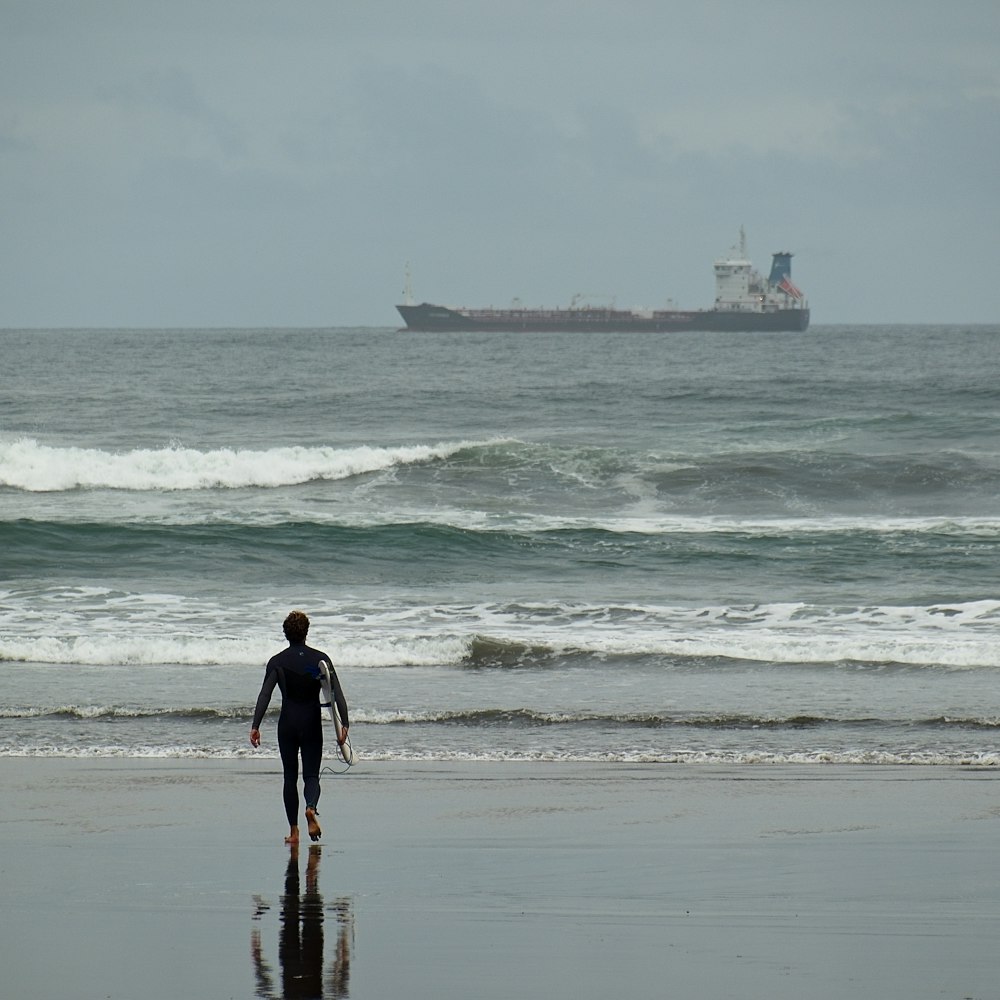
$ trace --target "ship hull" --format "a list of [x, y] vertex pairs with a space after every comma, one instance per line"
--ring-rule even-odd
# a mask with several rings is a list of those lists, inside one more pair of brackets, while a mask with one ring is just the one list
[[535, 333], [556, 332], [633, 332], [666, 333], [696, 331], [741, 332], [803, 332], [808, 328], [810, 316], [808, 308], [774, 309], [760, 312], [737, 310], [659, 311], [645, 313], [608, 309], [551, 309], [474, 310], [456, 309], [424, 303], [418, 305], [398, 305], [397, 309], [409, 330], [427, 332], [474, 332], [478, 331]]

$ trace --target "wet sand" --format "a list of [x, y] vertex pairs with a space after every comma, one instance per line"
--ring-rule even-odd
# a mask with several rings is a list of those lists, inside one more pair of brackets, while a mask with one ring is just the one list
[[285, 847], [278, 761], [266, 756], [250, 761], [188, 761], [0, 759], [0, 995], [20, 998], [241, 998], [279, 996], [458, 998], [809, 998], [813, 1000], [995, 997], [1000, 979], [1000, 864], [1000, 775], [994, 769], [856, 766], [725, 767], [591, 764], [361, 763], [345, 776], [324, 776], [322, 849]]

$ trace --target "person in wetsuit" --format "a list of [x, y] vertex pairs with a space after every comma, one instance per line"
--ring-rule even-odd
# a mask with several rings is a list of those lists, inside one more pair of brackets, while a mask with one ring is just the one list
[[275, 686], [280, 688], [282, 700], [277, 729], [278, 743], [284, 776], [283, 799], [290, 830], [286, 843], [299, 843], [298, 815], [299, 811], [298, 779], [299, 759], [301, 755], [305, 813], [310, 838], [316, 842], [321, 836], [317, 807], [321, 791], [319, 778], [323, 746], [323, 735], [320, 701], [320, 661], [325, 660], [329, 666], [334, 694], [342, 725], [336, 736], [341, 746], [346, 739], [349, 723], [348, 708], [330, 657], [321, 651], [305, 644], [310, 622], [303, 611], [291, 611], [283, 623], [283, 630], [289, 646], [268, 661], [263, 682], [257, 700], [250, 733], [250, 742], [256, 749], [261, 741], [259, 728], [270, 702]]

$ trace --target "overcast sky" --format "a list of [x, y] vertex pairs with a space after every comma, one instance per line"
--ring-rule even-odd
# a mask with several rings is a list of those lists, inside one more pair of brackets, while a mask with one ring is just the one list
[[812, 304], [813, 323], [1000, 322], [1000, 4], [993, 0], [684, 0], [0, 0], [0, 326], [395, 326], [408, 261], [416, 299], [462, 305], [566, 305], [578, 293], [625, 306], [707, 308], [715, 295], [711, 263], [746, 230], [750, 255], [765, 274], [774, 250], [794, 251], [793, 276]]

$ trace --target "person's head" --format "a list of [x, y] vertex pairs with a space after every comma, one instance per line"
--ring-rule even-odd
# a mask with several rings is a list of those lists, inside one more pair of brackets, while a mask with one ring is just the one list
[[286, 639], [291, 643], [304, 643], [308, 633], [310, 623], [309, 619], [305, 613], [299, 610], [293, 610], [287, 616], [283, 623], [283, 629]]

